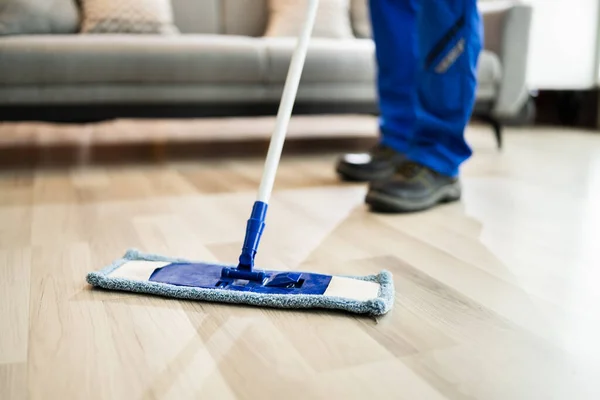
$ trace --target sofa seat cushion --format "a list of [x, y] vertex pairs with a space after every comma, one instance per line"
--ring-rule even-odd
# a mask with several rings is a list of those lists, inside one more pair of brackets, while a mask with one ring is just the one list
[[19, 36], [4, 38], [0, 42], [0, 85], [39, 85], [129, 83], [143, 84], [233, 83], [260, 83], [264, 77], [264, 47], [261, 41], [251, 38], [236, 36], [206, 35], [182, 35], [175, 38], [156, 35], [108, 35], [87, 35]]
[[[369, 82], [373, 80], [375, 71], [374, 56], [374, 42], [369, 39], [353, 39], [347, 40], [320, 38], [313, 38], [308, 49], [301, 82], [323, 83], [334, 82], [343, 82], [352, 83]], [[296, 40], [287, 38], [265, 38], [268, 62], [268, 83], [281, 83], [285, 81], [293, 52], [296, 44]]]
[[[376, 73], [376, 66], [373, 41], [369, 39], [361, 39], [345, 40], [314, 38], [309, 46], [301, 82], [323, 83], [334, 82], [360, 83], [372, 82]], [[270, 83], [280, 83], [285, 81], [291, 58], [295, 45], [295, 40], [282, 38], [265, 38], [268, 62], [268, 79]], [[489, 51], [484, 51], [480, 54], [479, 67], [477, 73], [479, 82], [483, 85], [496, 85], [500, 82], [502, 69], [500, 61], [497, 55]]]

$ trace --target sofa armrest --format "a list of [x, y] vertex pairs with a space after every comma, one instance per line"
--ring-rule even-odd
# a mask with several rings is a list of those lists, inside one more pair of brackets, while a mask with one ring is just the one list
[[529, 92], [526, 81], [527, 77], [529, 49], [532, 14], [532, 6], [515, 1], [481, 2], [479, 6], [483, 18], [484, 26], [484, 48], [495, 53], [500, 59], [502, 66], [502, 77], [497, 98], [492, 111], [493, 116], [500, 119], [512, 117], [519, 113], [528, 98]]

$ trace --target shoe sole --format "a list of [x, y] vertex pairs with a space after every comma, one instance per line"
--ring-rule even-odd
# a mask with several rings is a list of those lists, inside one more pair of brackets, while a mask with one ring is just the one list
[[447, 185], [440, 188], [431, 196], [426, 199], [420, 200], [409, 200], [395, 197], [387, 194], [374, 191], [369, 191], [366, 197], [366, 202], [370, 207], [372, 211], [386, 213], [396, 213], [413, 212], [425, 210], [434, 207], [435, 205], [457, 201], [461, 198], [461, 188], [459, 183], [451, 185]]
[[394, 174], [394, 168], [376, 172], [362, 173], [359, 171], [354, 170], [350, 168], [345, 168], [340, 164], [336, 169], [336, 171], [342, 180], [350, 182], [368, 182], [380, 180], [384, 180], [390, 177]]

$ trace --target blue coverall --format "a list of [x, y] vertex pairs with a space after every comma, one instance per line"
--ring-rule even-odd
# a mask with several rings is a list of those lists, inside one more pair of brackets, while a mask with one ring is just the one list
[[457, 176], [460, 165], [471, 156], [472, 152], [464, 137], [464, 131], [471, 115], [475, 98], [477, 65], [483, 38], [482, 20], [477, 7], [477, 0], [369, 0], [372, 30], [378, 67], [377, 82], [379, 101], [381, 141], [385, 145], [405, 154], [409, 158], [445, 175]]

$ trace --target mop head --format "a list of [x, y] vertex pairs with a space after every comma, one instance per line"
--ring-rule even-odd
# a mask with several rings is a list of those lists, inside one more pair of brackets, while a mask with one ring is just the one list
[[221, 268], [233, 266], [206, 263], [142, 253], [136, 250], [129, 250], [123, 257], [100, 271], [92, 272], [87, 275], [87, 282], [93, 286], [111, 290], [134, 292], [183, 299], [242, 304], [265, 307], [296, 309], [306, 309], [310, 308], [331, 309], [376, 316], [385, 314], [391, 309], [394, 301], [394, 287], [391, 274], [385, 270], [376, 275], [360, 276], [334, 276], [305, 272], [275, 271], [266, 271], [266, 278], [264, 282], [258, 282], [221, 279]]

